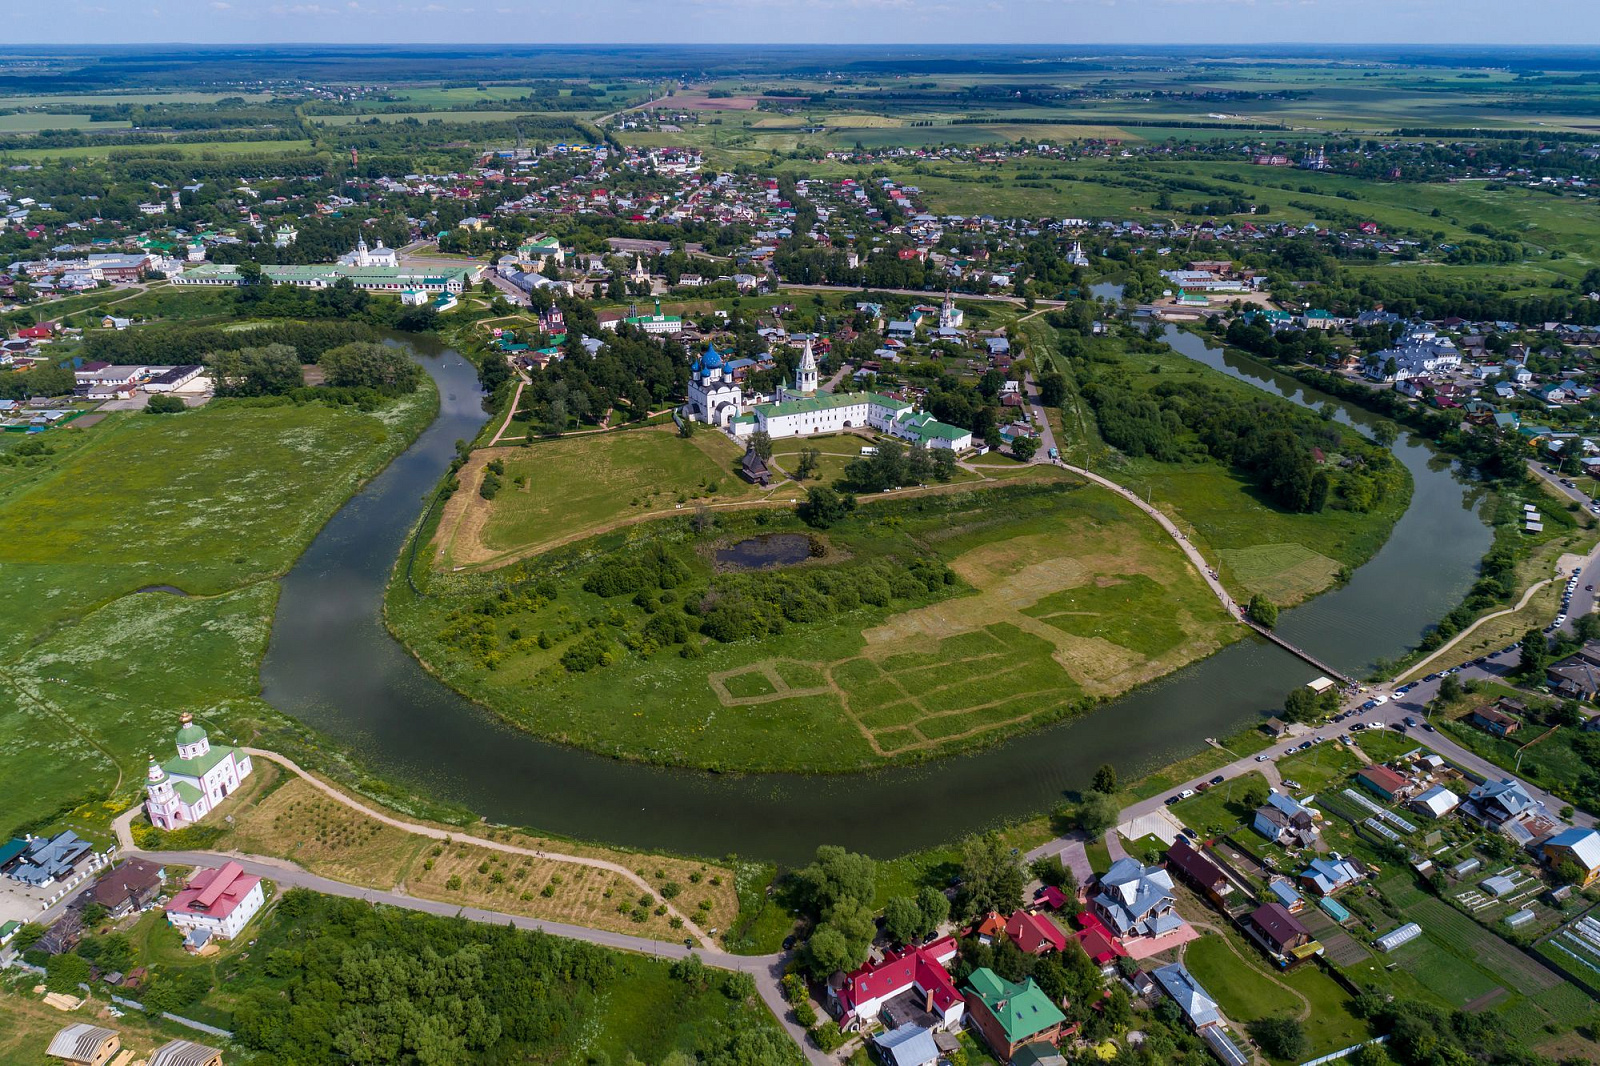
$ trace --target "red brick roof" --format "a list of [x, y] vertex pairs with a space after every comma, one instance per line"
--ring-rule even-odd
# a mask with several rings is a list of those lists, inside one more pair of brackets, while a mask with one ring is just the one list
[[1064, 951], [1067, 938], [1049, 917], [1018, 910], [1007, 923], [1005, 929], [1007, 934], [1022, 950], [1031, 954], [1041, 954], [1047, 950]]
[[962, 998], [945, 966], [956, 955], [956, 943], [952, 937], [944, 937], [927, 945], [889, 953], [878, 965], [866, 964], [849, 974], [837, 994], [844, 1009], [841, 1022], [853, 1016], [859, 1004], [874, 1000], [883, 1000], [915, 987], [923, 993], [931, 993], [935, 1008], [942, 1013]]

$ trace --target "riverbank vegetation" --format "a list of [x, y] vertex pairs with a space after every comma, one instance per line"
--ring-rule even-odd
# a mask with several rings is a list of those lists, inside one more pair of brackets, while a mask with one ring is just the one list
[[[1071, 378], [1071, 402], [1063, 406], [1064, 451], [1079, 450], [1095, 470], [1139, 492], [1181, 524], [1207, 557], [1218, 560], [1221, 579], [1241, 601], [1259, 593], [1280, 607], [1294, 604], [1343, 580], [1380, 548], [1411, 500], [1411, 477], [1390, 452], [1352, 430], [1186, 358], [1159, 339], [1125, 326], [1108, 338], [1085, 336], [1090, 318], [1079, 327], [1058, 329], [1057, 367]], [[1054, 320], [1064, 326], [1079, 319], [1064, 314]]]
[[[422, 597], [400, 576], [391, 582], [386, 613], [391, 628], [446, 682], [538, 735], [627, 758], [721, 769], [843, 771], [958, 751], [1078, 711], [1211, 652], [1234, 635], [1221, 607], [1161, 529], [1125, 500], [1056, 473], [1046, 481], [871, 502], [817, 532], [790, 510], [713, 511], [633, 525], [486, 573], [418, 573]], [[739, 571], [716, 557], [720, 549], [775, 533], [808, 539], [813, 548], [778, 569]]]

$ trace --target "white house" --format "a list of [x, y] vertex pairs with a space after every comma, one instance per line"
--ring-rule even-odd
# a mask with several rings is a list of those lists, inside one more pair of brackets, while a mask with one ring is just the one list
[[165, 912], [170, 925], [183, 931], [204, 930], [214, 938], [227, 940], [236, 937], [265, 903], [261, 878], [246, 874], [237, 862], [229, 861], [219, 868], [202, 868], [193, 875], [187, 886], [166, 905]]

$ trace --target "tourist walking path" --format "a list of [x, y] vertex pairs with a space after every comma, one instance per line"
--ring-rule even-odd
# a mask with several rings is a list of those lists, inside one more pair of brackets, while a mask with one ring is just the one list
[[[533, 930], [614, 949], [673, 959], [685, 957], [693, 951], [710, 967], [752, 974], [760, 997], [814, 1066], [827, 1066], [834, 1060], [809, 1041], [805, 1030], [794, 1021], [779, 985], [790, 957], [788, 952], [758, 956], [735, 955], [724, 951], [694, 924], [668, 903], [669, 912], [683, 919], [685, 932], [702, 945], [698, 952], [685, 942], [669, 942], [411, 896], [400, 889], [385, 890], [366, 888], [311, 873], [288, 860], [229, 852], [185, 851], [146, 852], [135, 845], [130, 824], [143, 808], [137, 805], [116, 818], [114, 828], [122, 854], [178, 865], [209, 866], [235, 861], [248, 873], [272, 879], [281, 889], [298, 887], [325, 894], [383, 904], [431, 914]], [[396, 818], [373, 808], [302, 769], [292, 760], [276, 752], [249, 747], [243, 749], [254, 758], [269, 759], [300, 777], [331, 798], [386, 825], [436, 840], [447, 839], [505, 852], [579, 864], [616, 873], [648, 891], [655, 891], [640, 876], [618, 864], [594, 858], [532, 849]]]
[[[477, 836], [455, 829], [447, 829], [403, 820], [373, 808], [303, 769], [286, 756], [264, 749], [245, 747], [244, 751], [253, 758], [267, 759], [284, 767], [333, 800], [374, 820], [408, 833], [436, 840], [464, 843], [500, 852], [575, 864], [603, 870], [624, 878], [654, 896], [656, 890], [643, 878], [625, 866], [601, 859], [530, 848]], [[114, 823], [119, 845], [125, 851], [136, 851], [130, 827], [132, 819], [142, 810], [136, 806], [120, 815]], [[682, 920], [685, 933], [697, 940], [708, 950], [716, 950], [716, 943], [669, 901], [662, 900], [669, 914]], [[294, 864], [285, 862], [287, 868], [298, 869]], [[278, 860], [260, 859], [270, 863]]]

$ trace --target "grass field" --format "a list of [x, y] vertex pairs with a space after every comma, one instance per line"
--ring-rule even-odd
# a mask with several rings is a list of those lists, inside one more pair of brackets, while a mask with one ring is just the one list
[[[742, 453], [724, 434], [705, 432], [684, 440], [671, 425], [637, 430], [579, 436], [538, 443], [529, 448], [511, 447], [478, 450], [460, 476], [469, 490], [457, 493], [444, 509], [437, 538], [443, 550], [439, 565], [478, 564], [508, 551], [539, 551], [647, 513], [669, 512], [693, 501], [721, 502], [757, 497], [756, 487], [733, 472]], [[491, 504], [474, 491], [488, 462], [498, 458], [505, 464], [504, 487]]]
[[[1164, 462], [1146, 458], [1131, 459], [1109, 451], [1092, 430], [1093, 415], [1085, 403], [1082, 411], [1067, 407], [1062, 448], [1078, 462], [1086, 455], [1094, 469], [1144, 496], [1178, 522], [1207, 558], [1217, 559], [1221, 580], [1241, 601], [1260, 591], [1281, 606], [1292, 605], [1333, 585], [1341, 568], [1358, 566], [1379, 549], [1410, 501], [1409, 474], [1401, 491], [1393, 491], [1375, 510], [1365, 513], [1331, 507], [1317, 514], [1292, 513], [1269, 503], [1244, 473], [1213, 461]], [[1236, 395], [1249, 402], [1259, 402], [1264, 394], [1249, 384], [1234, 380], [1172, 350], [1126, 352], [1115, 338], [1104, 342], [1103, 353], [1115, 356], [1132, 389], [1144, 391], [1163, 383], [1192, 380]]]
[[[175, 150], [185, 157], [197, 158], [208, 155], [226, 156], [278, 155], [310, 152], [313, 148], [311, 140], [293, 140], [232, 141], [172, 143], [153, 146], [164, 152]], [[0, 161], [33, 162], [51, 160], [105, 159], [114, 154], [138, 155], [140, 146], [104, 145], [0, 151]]]
[[62, 129], [107, 130], [131, 128], [131, 121], [124, 120], [92, 122], [90, 116], [85, 114], [57, 114], [32, 111], [0, 114], [0, 132], [32, 132]]
[[[1047, 490], [1041, 486], [990, 507], [996, 489], [923, 497], [927, 504], [875, 504], [861, 515], [899, 506], [933, 507], [924, 518], [913, 508], [884, 523], [864, 517], [826, 535], [830, 555], [848, 561], [921, 550], [948, 562], [963, 594], [892, 612], [864, 607], [845, 616], [786, 628], [780, 641], [705, 642], [696, 657], [626, 655], [606, 669], [550, 681], [546, 672], [566, 653], [566, 640], [539, 649], [527, 636], [553, 624], [582, 629], [585, 616], [626, 622], [595, 596], [573, 589], [531, 617], [512, 612], [495, 621], [497, 653], [493, 671], [449, 640], [451, 615], [504, 577], [434, 573], [429, 598], [419, 601], [392, 584], [388, 617], [398, 633], [448, 682], [534, 732], [615, 755], [722, 768], [844, 770], [945, 753], [1069, 713], [1100, 697], [1109, 697], [1210, 652], [1234, 634], [1219, 606], [1174, 544], [1130, 504], [1100, 489]], [[529, 561], [561, 573], [607, 544], [629, 544], [657, 534], [682, 544], [686, 522], [678, 525], [631, 527], [594, 542], [574, 543], [549, 561]], [[794, 525], [789, 516], [716, 512], [733, 530], [774, 532]], [[697, 580], [710, 576], [705, 552], [686, 548], [678, 552]], [[587, 478], [546, 463], [542, 475], [563, 484], [580, 484]], [[597, 494], [586, 521], [617, 505], [616, 495]], [[690, 445], [662, 433], [657, 444]]]
[[[272, 713], [254, 698], [277, 590], [269, 578], [284, 570], [348, 493], [409, 441], [433, 413], [432, 387], [376, 416], [322, 406], [247, 407], [221, 402], [178, 416], [119, 415], [90, 429], [54, 438], [71, 443], [20, 475], [0, 482], [0, 526], [7, 538], [0, 561], [13, 593], [0, 608], [0, 708], [0, 746], [18, 790], [1, 831], [33, 825], [59, 811], [130, 795], [142, 778], [147, 753], [169, 751], [178, 711], [193, 710], [219, 739], [245, 734]], [[136, 590], [158, 585], [175, 586], [191, 595]]]

